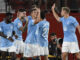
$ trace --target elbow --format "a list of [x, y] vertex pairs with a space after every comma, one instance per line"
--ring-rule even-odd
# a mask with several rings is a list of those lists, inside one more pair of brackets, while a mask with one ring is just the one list
[[60, 18], [58, 17], [57, 16], [57, 21], [60, 22]]

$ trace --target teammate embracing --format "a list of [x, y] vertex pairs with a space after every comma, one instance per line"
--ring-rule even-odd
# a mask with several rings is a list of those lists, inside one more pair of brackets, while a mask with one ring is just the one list
[[[22, 35], [23, 31], [24, 33], [27, 28], [27, 24], [26, 11], [25, 9], [19, 9], [17, 13], [17, 17], [14, 21], [14, 27], [15, 25], [14, 31], [15, 29], [16, 34], [18, 37], [19, 38], [15, 39], [14, 45], [16, 46], [16, 54], [20, 54], [23, 55], [24, 49], [24, 45]], [[23, 22], [26, 21], [26, 23], [23, 27]], [[20, 60], [20, 58], [17, 58], [17, 60]]]
[[48, 40], [49, 28], [49, 23], [46, 19], [46, 13], [48, 13], [44, 10], [43, 12], [41, 9], [40, 16], [40, 22], [38, 24], [39, 28], [38, 35], [38, 40], [40, 51], [40, 56], [44, 56], [44, 60], [48, 60], [48, 53], [49, 55], [48, 46]]

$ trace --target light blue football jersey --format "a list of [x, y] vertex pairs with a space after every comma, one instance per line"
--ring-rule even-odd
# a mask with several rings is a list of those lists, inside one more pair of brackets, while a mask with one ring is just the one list
[[76, 28], [79, 24], [76, 19], [77, 18], [75, 18], [71, 16], [67, 17], [69, 18], [63, 18], [65, 17], [60, 18], [60, 22], [61, 21], [63, 25], [64, 37], [64, 42], [77, 42], [77, 39], [75, 31], [76, 31]]
[[[13, 23], [6, 24], [5, 21], [1, 21], [3, 22], [0, 22], [0, 32], [2, 32], [7, 36], [13, 37], [12, 36], [14, 30], [14, 26]], [[2, 36], [0, 42], [1, 42], [0, 46], [3, 47], [9, 47], [13, 45], [13, 44], [14, 43], [9, 40], [3, 37]]]
[[49, 27], [49, 23], [48, 20], [47, 22], [45, 18], [44, 20], [38, 23], [39, 28], [38, 35], [38, 41], [40, 46], [44, 47], [48, 47], [48, 39]]
[[25, 43], [28, 44], [28, 43], [31, 44], [37, 44], [37, 39], [38, 31], [37, 33], [38, 29], [38, 25], [33, 23], [35, 22], [34, 21], [31, 16], [28, 16], [28, 29], [26, 38]]
[[19, 18], [16, 18], [14, 21], [14, 30], [16, 34], [18, 37], [16, 40], [20, 40], [21, 42], [22, 38], [22, 31], [18, 29], [23, 26], [23, 25]]

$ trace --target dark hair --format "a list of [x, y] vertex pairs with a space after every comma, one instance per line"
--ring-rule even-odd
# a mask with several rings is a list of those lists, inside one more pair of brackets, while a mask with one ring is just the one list
[[41, 19], [44, 19], [46, 16], [47, 10], [41, 10], [40, 15]]
[[50, 36], [55, 36], [57, 34], [55, 33], [51, 33]]
[[25, 9], [21, 8], [23, 9], [19, 9], [18, 12], [25, 12], [27, 10]]
[[32, 8], [28, 10], [29, 14], [30, 14], [37, 9], [33, 8]]
[[13, 14], [9, 12], [6, 13], [6, 19], [8, 17], [9, 18], [13, 18]]
[[68, 13], [70, 13], [70, 8], [66, 7], [62, 7], [62, 9]]
[[35, 8], [34, 8], [29, 11], [32, 12], [36, 10]]
[[33, 7], [31, 8], [36, 8], [34, 7], [39, 8], [41, 8], [35, 4], [31, 6]]
[[12, 13], [8, 12], [7, 11], [6, 16], [9, 16], [14, 15]]
[[[5, 20], [11, 20], [13, 18], [13, 14], [9, 12], [7, 12], [6, 15]], [[10, 22], [12, 21], [7, 21]]]

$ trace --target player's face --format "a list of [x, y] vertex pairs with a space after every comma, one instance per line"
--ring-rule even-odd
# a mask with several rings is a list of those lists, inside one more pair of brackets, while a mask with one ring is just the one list
[[51, 36], [50, 39], [53, 40], [55, 39], [55, 36]]
[[61, 16], [64, 16], [65, 14], [65, 12], [62, 8], [61, 12]]
[[26, 12], [27, 11], [23, 12], [23, 16], [26, 17]]
[[24, 12], [20, 12], [19, 11], [18, 16], [20, 16], [23, 20], [26, 15], [26, 12], [25, 11]]
[[38, 14], [37, 10], [35, 10], [31, 12], [31, 16], [34, 18], [36, 18]]
[[13, 15], [8, 16], [6, 19], [8, 22], [11, 22], [13, 17]]

